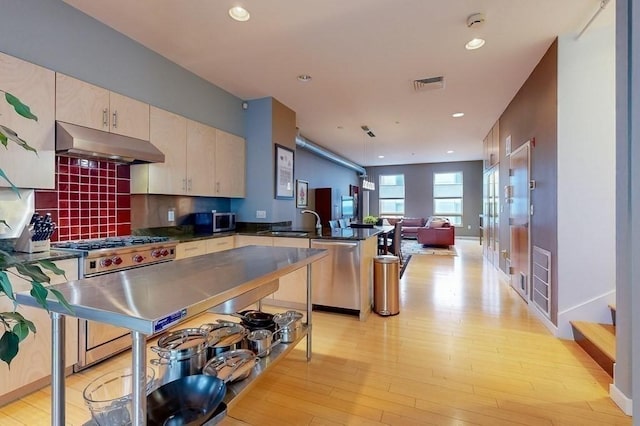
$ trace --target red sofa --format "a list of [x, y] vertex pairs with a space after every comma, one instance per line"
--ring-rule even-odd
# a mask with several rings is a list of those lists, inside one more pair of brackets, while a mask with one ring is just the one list
[[447, 246], [455, 245], [455, 226], [444, 226], [435, 228], [427, 227], [422, 227], [417, 230], [417, 242], [423, 245], [442, 246]]
[[426, 223], [426, 219], [422, 218], [404, 218], [401, 220], [402, 234], [402, 238], [416, 238], [418, 234], [418, 229], [424, 227]]

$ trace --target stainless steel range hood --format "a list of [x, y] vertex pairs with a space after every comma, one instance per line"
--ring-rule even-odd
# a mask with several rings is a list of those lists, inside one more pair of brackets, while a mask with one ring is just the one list
[[67, 156], [91, 159], [98, 159], [115, 162], [130, 163], [150, 163], [165, 162], [165, 155], [148, 141], [107, 132], [58, 121], [56, 125], [56, 152]]

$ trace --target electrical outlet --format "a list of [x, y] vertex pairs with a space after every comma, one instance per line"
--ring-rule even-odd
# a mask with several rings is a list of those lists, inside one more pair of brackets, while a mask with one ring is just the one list
[[174, 222], [175, 220], [175, 209], [171, 208], [168, 210], [167, 219], [170, 222]]
[[470, 230], [471, 229], [471, 225], [468, 225], [467, 228], [468, 229]]
[[256, 213], [256, 218], [260, 219], [265, 218], [266, 218], [266, 211], [264, 210], [257, 210]]

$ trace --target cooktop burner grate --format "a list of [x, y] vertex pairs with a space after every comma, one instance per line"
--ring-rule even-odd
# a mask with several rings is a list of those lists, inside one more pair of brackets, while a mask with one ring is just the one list
[[55, 248], [61, 248], [81, 250], [98, 250], [108, 248], [113, 248], [156, 243], [170, 241], [170, 237], [152, 236], [126, 236], [124, 237], [109, 237], [102, 239], [81, 240], [75, 241], [58, 242], [51, 244]]

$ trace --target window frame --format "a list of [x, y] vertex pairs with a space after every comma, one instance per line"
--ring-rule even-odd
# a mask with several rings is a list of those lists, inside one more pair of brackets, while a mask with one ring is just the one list
[[[405, 213], [406, 190], [405, 177], [405, 173], [393, 173], [391, 174], [380, 174], [378, 177], [378, 195], [379, 193], [378, 202], [378, 213], [379, 217], [403, 217]], [[383, 186], [392, 186], [390, 185], [383, 185], [382, 182], [383, 178], [390, 177], [397, 177], [402, 176], [402, 197], [381, 197], [382, 189]], [[403, 208], [401, 212], [396, 211], [390, 212], [383, 211], [382, 204], [383, 206], [383, 201], [390, 201], [401, 200]], [[397, 187], [401, 185], [393, 185]]]
[[[433, 216], [447, 217], [453, 226], [460, 227], [464, 226], [463, 216], [464, 214], [464, 174], [461, 170], [459, 171], [433, 172], [433, 184], [432, 188], [433, 192]], [[439, 200], [459, 200], [460, 206], [460, 213], [452, 212], [443, 212], [437, 210], [437, 205]], [[436, 187], [446, 187], [447, 185], [460, 187], [460, 194], [453, 196], [436, 196], [437, 191]], [[437, 175], [452, 175], [450, 174], [459, 175], [459, 182], [449, 183], [436, 183], [437, 179]], [[459, 218], [459, 223], [455, 219]]]

